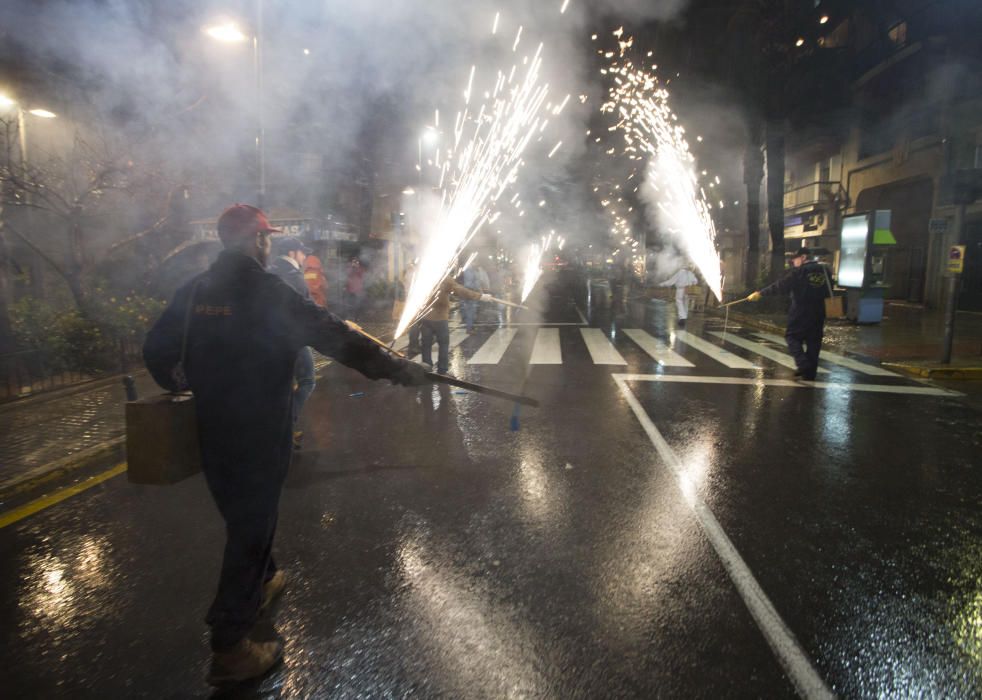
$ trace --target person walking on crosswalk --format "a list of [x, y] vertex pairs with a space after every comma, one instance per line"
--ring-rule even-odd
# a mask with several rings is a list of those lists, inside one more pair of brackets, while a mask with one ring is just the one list
[[491, 295], [469, 289], [448, 277], [441, 284], [430, 309], [420, 322], [422, 347], [421, 352], [422, 362], [432, 368], [432, 345], [435, 338], [438, 345], [437, 373], [447, 374], [449, 366], [449, 350], [450, 338], [449, 329], [450, 297], [451, 293], [463, 300], [490, 301]]
[[686, 295], [686, 287], [698, 284], [698, 279], [692, 271], [685, 267], [682, 267], [668, 279], [657, 285], [661, 287], [675, 287], [675, 296], [678, 318], [678, 328], [685, 328], [686, 321], [688, 316], [688, 307]]
[[816, 377], [825, 321], [825, 300], [831, 294], [831, 283], [826, 266], [816, 261], [809, 261], [813, 251], [802, 246], [791, 259], [792, 266], [781, 279], [762, 289], [754, 292], [747, 297], [749, 301], [757, 301], [766, 296], [790, 293], [791, 300], [785, 337], [789, 352], [793, 356], [797, 368], [795, 376], [812, 382]]

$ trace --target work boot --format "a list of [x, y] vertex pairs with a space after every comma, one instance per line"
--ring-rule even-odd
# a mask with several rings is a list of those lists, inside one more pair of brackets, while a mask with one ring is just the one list
[[269, 607], [282, 593], [285, 588], [287, 581], [287, 576], [285, 571], [281, 569], [276, 571], [272, 577], [263, 584], [263, 597], [260, 609], [262, 612]]
[[263, 642], [255, 642], [247, 638], [244, 638], [228, 651], [213, 653], [211, 668], [207, 677], [207, 682], [214, 686], [236, 683], [263, 676], [281, 660], [283, 655], [283, 643], [278, 640]]

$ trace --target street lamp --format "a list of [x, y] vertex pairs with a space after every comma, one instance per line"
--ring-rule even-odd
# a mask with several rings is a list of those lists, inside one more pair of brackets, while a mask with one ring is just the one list
[[[256, 154], [258, 178], [257, 206], [261, 209], [264, 205], [266, 191], [265, 168], [264, 98], [262, 43], [263, 15], [263, 0], [257, 0], [257, 19], [254, 32], [252, 36], [253, 50], [253, 63], [256, 85], [257, 119]], [[212, 39], [225, 43], [240, 43], [247, 40], [249, 36], [241, 30], [235, 22], [226, 21], [203, 29], [204, 33]]]
[[17, 115], [19, 142], [21, 157], [21, 166], [26, 167], [28, 160], [27, 123], [25, 118], [25, 114], [29, 114], [44, 119], [51, 119], [56, 117], [56, 114], [48, 110], [37, 107], [27, 110], [16, 100], [4, 94], [0, 94], [0, 108], [9, 109], [16, 109]]

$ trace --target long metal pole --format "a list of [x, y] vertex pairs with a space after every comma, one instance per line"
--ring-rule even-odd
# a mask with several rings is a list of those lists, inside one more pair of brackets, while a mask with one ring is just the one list
[[[952, 273], [946, 278], [948, 287], [945, 311], [944, 330], [941, 364], [950, 364], [952, 355], [953, 339], [958, 297], [959, 275]], [[966, 204], [957, 204], [955, 210], [953, 240], [957, 243], [961, 243]]]
[[264, 5], [263, 0], [257, 0], [257, 14], [256, 31], [253, 38], [254, 48], [254, 65], [256, 82], [258, 127], [256, 141], [258, 180], [257, 206], [262, 209], [265, 204], [266, 189], [265, 168], [264, 74], [263, 67], [263, 15]]

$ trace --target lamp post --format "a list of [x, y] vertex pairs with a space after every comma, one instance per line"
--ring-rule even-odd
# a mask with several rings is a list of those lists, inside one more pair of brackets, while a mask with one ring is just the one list
[[[0, 109], [16, 110], [17, 117], [18, 139], [20, 154], [20, 165], [23, 177], [27, 178], [28, 157], [27, 114], [42, 119], [53, 119], [58, 115], [48, 110], [37, 107], [27, 109], [18, 101], [6, 95], [0, 94]], [[41, 279], [43, 267], [35, 254], [31, 257], [32, 265], [31, 279], [35, 292], [39, 297], [43, 295], [43, 290]], [[32, 207], [27, 207], [25, 214], [28, 231], [33, 231], [34, 216]], [[8, 271], [6, 264], [0, 275], [4, 278], [0, 282], [0, 286], [6, 287]], [[30, 204], [31, 197], [29, 192], [24, 193], [26, 203]], [[5, 249], [6, 243], [4, 238], [0, 243]], [[8, 162], [10, 147], [8, 142]], [[9, 256], [5, 255], [4, 258], [9, 260]], [[5, 293], [5, 288], [0, 293]]]
[[56, 114], [48, 110], [37, 107], [25, 110], [23, 106], [16, 100], [6, 95], [0, 94], [0, 108], [16, 109], [17, 116], [21, 166], [26, 167], [28, 160], [28, 152], [27, 129], [26, 115], [29, 114], [42, 119], [51, 119], [56, 117]]
[[[263, 99], [264, 95], [263, 46], [262, 41], [264, 0], [257, 0], [255, 30], [251, 36], [253, 48], [253, 67], [255, 80], [257, 111], [257, 130], [255, 140], [256, 162], [258, 182], [257, 199], [256, 205], [263, 209], [266, 192], [265, 163], [265, 124]], [[204, 33], [215, 40], [226, 43], [239, 43], [251, 38], [241, 30], [235, 22], [227, 21], [204, 28]]]

